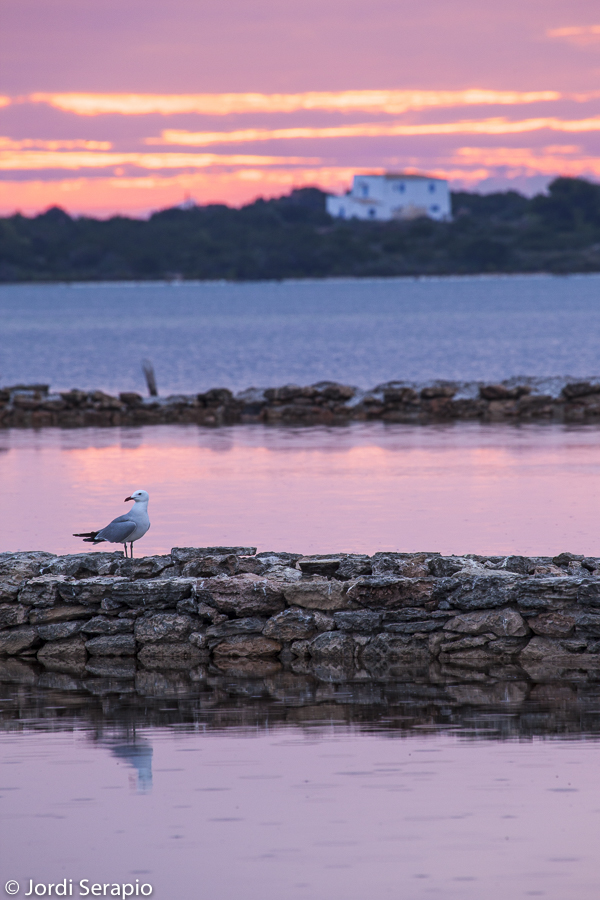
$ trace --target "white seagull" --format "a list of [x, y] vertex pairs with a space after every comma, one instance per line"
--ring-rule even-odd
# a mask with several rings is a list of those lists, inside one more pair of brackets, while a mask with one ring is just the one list
[[84, 538], [84, 542], [100, 543], [104, 541], [116, 543], [123, 543], [126, 557], [128, 557], [127, 550], [127, 542], [130, 546], [130, 554], [133, 559], [133, 542], [144, 536], [150, 527], [150, 522], [147, 509], [150, 495], [144, 490], [136, 490], [132, 495], [126, 498], [124, 502], [134, 500], [134, 506], [124, 515], [117, 517], [99, 531], [77, 534], [73, 535]]

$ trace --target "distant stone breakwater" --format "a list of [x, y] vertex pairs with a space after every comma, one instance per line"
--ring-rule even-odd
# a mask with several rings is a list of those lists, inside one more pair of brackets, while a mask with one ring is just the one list
[[341, 425], [353, 421], [381, 420], [385, 422], [422, 423], [456, 420], [508, 421], [551, 420], [578, 422], [600, 419], [600, 379], [577, 380], [558, 378], [514, 378], [499, 383], [435, 381], [424, 384], [391, 381], [366, 390], [333, 382], [322, 382], [307, 386], [289, 385], [273, 388], [251, 388], [236, 394], [225, 388], [215, 388], [202, 393], [144, 398], [135, 392], [122, 392], [116, 397], [100, 391], [74, 390], [52, 393], [48, 385], [16, 385], [0, 389], [0, 427], [74, 427], [170, 424], [196, 424], [204, 426], [261, 423], [271, 425]]
[[0, 554], [0, 655], [37, 663], [56, 671], [77, 671], [127, 677], [137, 670], [188, 669], [209, 664], [222, 671], [236, 666], [263, 673], [285, 667], [296, 673], [325, 669], [335, 678], [385, 677], [411, 666], [446, 673], [470, 670], [538, 675], [543, 670], [600, 670], [600, 559], [565, 552], [555, 557], [494, 556], [380, 552], [371, 556], [347, 553], [312, 556], [282, 552], [258, 552], [252, 547], [175, 548], [168, 554], [129, 560], [120, 552], [97, 552], [58, 556], [39, 551]]

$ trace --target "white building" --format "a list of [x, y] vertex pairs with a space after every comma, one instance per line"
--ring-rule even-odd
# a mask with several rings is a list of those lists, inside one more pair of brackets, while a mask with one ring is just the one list
[[449, 221], [451, 217], [451, 203], [447, 180], [422, 175], [389, 173], [384, 175], [354, 175], [352, 190], [343, 196], [331, 195], [326, 198], [326, 210], [332, 216], [338, 218], [355, 218], [367, 220], [384, 221], [395, 219], [412, 219], [425, 216], [440, 221]]

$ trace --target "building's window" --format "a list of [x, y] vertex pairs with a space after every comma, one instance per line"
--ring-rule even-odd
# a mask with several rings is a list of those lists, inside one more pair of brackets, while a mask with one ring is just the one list
[[401, 193], [405, 191], [405, 184], [403, 183], [397, 183], [395, 187], [398, 192], [402, 192]]
[[430, 211], [435, 213], [438, 212], [439, 212], [439, 206], [437, 205], [433, 205], [430, 207]]
[[376, 211], [374, 208], [370, 208], [368, 212], [368, 214], [370, 218], [374, 218], [376, 215]]
[[359, 186], [361, 193], [363, 197], [367, 197], [369, 192], [368, 184], [362, 183]]
[[339, 217], [344, 218], [345, 218], [345, 209], [344, 207], [340, 207], [339, 210]]
[[435, 192], [436, 187], [434, 183], [430, 183], [429, 186], [429, 191], [431, 192]]

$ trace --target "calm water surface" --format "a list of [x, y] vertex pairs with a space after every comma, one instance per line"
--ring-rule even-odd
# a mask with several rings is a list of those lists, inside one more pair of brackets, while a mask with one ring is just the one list
[[148, 883], [159, 900], [309, 898], [313, 900], [363, 900], [367, 898], [502, 900], [536, 896], [556, 900], [590, 900], [597, 897], [600, 878], [597, 839], [600, 823], [599, 688], [581, 675], [571, 683], [500, 682], [472, 673], [470, 683], [459, 679], [379, 684], [346, 684], [276, 672], [262, 679], [195, 670], [191, 673], [138, 673], [136, 680], [47, 673], [40, 676], [21, 663], [0, 665], [0, 872], [3, 880], [18, 880], [24, 893], [30, 880], [45, 883], [86, 878], [101, 883]]
[[167, 552], [174, 546], [253, 545], [261, 549], [307, 552], [351, 551], [372, 553], [380, 550], [547, 554], [565, 551], [599, 555], [598, 512], [600, 505], [600, 429], [594, 426], [524, 425], [519, 427], [473, 423], [422, 427], [373, 423], [342, 428], [293, 429], [241, 426], [212, 430], [189, 426], [0, 432], [0, 550], [41, 549], [57, 552], [76, 552], [89, 548], [70, 534], [97, 528], [124, 511], [123, 499], [139, 486], [151, 492], [151, 530], [135, 548], [138, 555]]
[[160, 393], [192, 392], [220, 385], [239, 391], [249, 386], [272, 386], [292, 382], [306, 384], [329, 378], [367, 388], [392, 379], [497, 380], [517, 375], [546, 376], [588, 376], [600, 373], [600, 275], [577, 276], [491, 276], [466, 278], [345, 280], [236, 284], [227, 283], [54, 285], [0, 286], [0, 384], [47, 382], [57, 389], [145, 390], [139, 363], [144, 356], [154, 360]]

